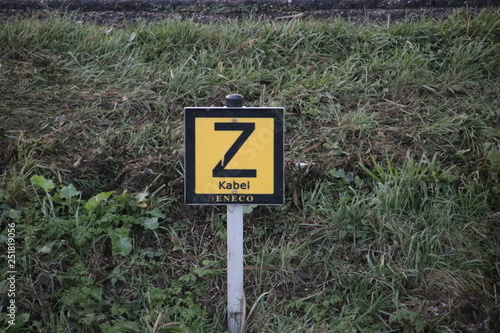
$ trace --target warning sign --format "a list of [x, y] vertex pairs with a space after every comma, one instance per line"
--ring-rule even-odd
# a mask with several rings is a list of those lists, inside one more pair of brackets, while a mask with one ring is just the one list
[[191, 204], [283, 204], [283, 108], [185, 108], [185, 202]]

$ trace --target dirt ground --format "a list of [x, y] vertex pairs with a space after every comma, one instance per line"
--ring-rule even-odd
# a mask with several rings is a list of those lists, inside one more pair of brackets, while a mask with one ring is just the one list
[[[87, 11], [83, 12], [77, 11], [73, 12], [76, 19], [85, 22], [94, 22], [100, 24], [111, 24], [116, 26], [120, 26], [127, 22], [146, 21], [153, 22], [169, 18], [188, 19], [200, 23], [207, 23], [247, 17], [250, 15], [257, 17], [266, 19], [287, 20], [297, 18], [313, 18], [325, 20], [332, 19], [338, 19], [349, 20], [356, 23], [368, 21], [383, 24], [394, 22], [408, 18], [413, 18], [424, 17], [436, 19], [441, 19], [451, 15], [456, 8], [426, 8], [424, 9], [373, 9], [369, 10], [361, 9], [341, 9], [302, 11], [301, 12], [291, 11], [259, 11], [253, 12], [231, 11], [223, 13], [217, 13], [206, 11], [195, 12], [185, 11], [160, 11], [156, 12], [146, 11]], [[37, 17], [42, 19], [49, 15], [50, 10], [29, 11], [21, 10], [0, 10], [0, 21], [15, 17]], [[470, 11], [475, 12], [480, 9], [469, 9]]]
[[64, 9], [73, 12], [78, 20], [95, 22], [101, 24], [111, 24], [118, 25], [139, 20], [154, 21], [169, 18], [176, 18], [189, 19], [196, 22], [205, 23], [251, 16], [260, 18], [285, 20], [299, 17], [304, 18], [312, 17], [318, 19], [343, 19], [359, 22], [369, 21], [384, 24], [412, 17], [444, 18], [449, 15], [457, 8], [466, 8], [472, 12], [476, 12], [487, 6], [500, 6], [500, 0], [335, 0], [291, 0], [287, 1], [277, 0], [197, 0], [146, 0], [140, 1], [116, 0], [4, 0], [0, 2], [0, 20], [15, 16], [36, 16], [42, 18], [52, 9]]

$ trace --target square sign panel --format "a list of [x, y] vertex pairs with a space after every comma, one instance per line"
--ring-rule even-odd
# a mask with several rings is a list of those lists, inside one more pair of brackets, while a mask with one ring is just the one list
[[284, 114], [283, 108], [185, 108], [185, 202], [189, 204], [263, 204], [267, 205], [282, 204], [284, 199], [283, 168]]

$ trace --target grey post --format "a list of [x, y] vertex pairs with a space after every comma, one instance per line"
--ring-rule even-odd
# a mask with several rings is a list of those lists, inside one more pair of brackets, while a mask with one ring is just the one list
[[[243, 312], [244, 302], [243, 275], [243, 205], [227, 205], [227, 274], [228, 320], [229, 333], [240, 333], [242, 329]], [[236, 94], [226, 95], [226, 107], [243, 107], [243, 96]]]

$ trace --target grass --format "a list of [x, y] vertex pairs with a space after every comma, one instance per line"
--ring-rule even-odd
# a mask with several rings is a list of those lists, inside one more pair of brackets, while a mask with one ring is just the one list
[[[183, 203], [183, 107], [221, 105], [228, 93], [241, 93], [249, 106], [283, 106], [286, 110], [286, 203], [282, 206], [247, 209], [245, 230], [247, 332], [498, 332], [498, 322], [500, 178], [500, 12], [487, 8], [475, 16], [461, 10], [444, 20], [415, 19], [382, 26], [335, 21], [293, 20], [286, 21], [244, 20], [204, 24], [171, 19], [154, 23], [136, 23], [120, 27], [77, 22], [70, 15], [54, 12], [46, 19], [9, 19], [0, 28], [0, 220], [3, 225], [16, 224], [16, 326], [9, 325], [5, 311], [0, 316], [2, 328], [9, 332], [225, 332], [225, 308], [225, 211], [218, 207], [186, 207]], [[0, 288], [7, 287], [7, 267], [2, 267]], [[7, 244], [7, 228], [2, 228], [0, 242]]]

